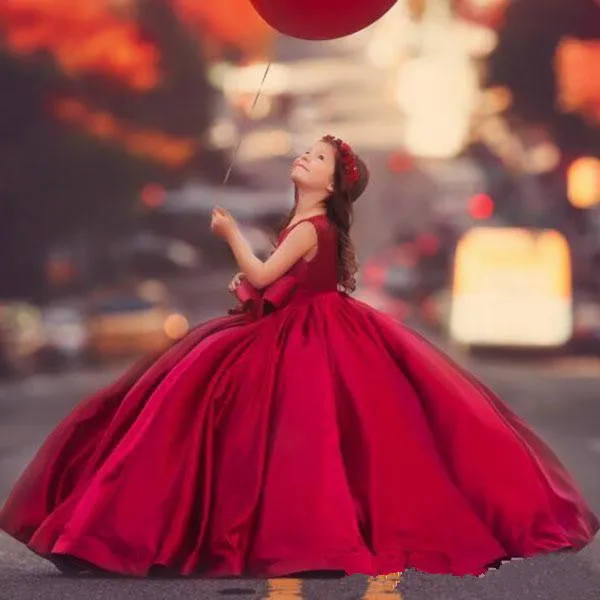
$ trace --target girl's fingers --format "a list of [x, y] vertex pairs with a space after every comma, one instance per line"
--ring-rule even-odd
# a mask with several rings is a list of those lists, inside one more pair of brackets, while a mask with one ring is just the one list
[[239, 286], [241, 282], [241, 279], [239, 274], [238, 274], [233, 277], [233, 278], [228, 287], [228, 288], [230, 292], [234, 292]]

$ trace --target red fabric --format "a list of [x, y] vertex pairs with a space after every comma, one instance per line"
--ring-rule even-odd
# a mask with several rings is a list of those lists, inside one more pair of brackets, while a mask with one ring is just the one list
[[334, 39], [355, 33], [367, 27], [383, 16], [396, 2], [395, 0], [250, 0], [256, 10], [268, 24], [285, 35], [308, 40], [319, 40]]
[[181, 574], [278, 576], [305, 570], [342, 570], [348, 573], [384, 574], [412, 567], [434, 573], [479, 574], [498, 559], [529, 556], [568, 548], [577, 550], [589, 543], [600, 527], [565, 468], [528, 426], [488, 390], [421, 337], [389, 317], [335, 290], [335, 233], [323, 216], [310, 219], [318, 231], [319, 251], [312, 262], [300, 261], [289, 275], [296, 281], [252, 296], [265, 299], [273, 289], [284, 290], [261, 316], [252, 310], [202, 324], [156, 360], [143, 363], [109, 387], [82, 403], [54, 430], [20, 480], [0, 513], [0, 527], [44, 557], [74, 556], [108, 571], [145, 577], [153, 567], [164, 566]]

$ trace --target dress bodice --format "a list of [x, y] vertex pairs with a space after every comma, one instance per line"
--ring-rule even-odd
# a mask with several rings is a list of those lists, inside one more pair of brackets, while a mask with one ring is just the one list
[[288, 273], [297, 279], [297, 293], [306, 294], [333, 291], [337, 291], [337, 232], [335, 228], [329, 221], [326, 215], [317, 215], [299, 221], [283, 230], [279, 237], [280, 244], [295, 227], [304, 222], [310, 222], [316, 229], [318, 244], [315, 256], [309, 260], [301, 258]]
[[301, 258], [283, 275], [270, 285], [261, 290], [257, 290], [245, 280], [236, 288], [236, 295], [241, 304], [237, 309], [233, 309], [229, 314], [244, 313], [251, 319], [259, 318], [293, 302], [309, 299], [323, 294], [337, 291], [337, 231], [324, 214], [300, 220], [282, 231], [278, 239], [278, 245], [282, 243], [292, 230], [301, 223], [308, 222], [312, 223], [316, 230], [318, 242], [315, 256], [309, 260]]

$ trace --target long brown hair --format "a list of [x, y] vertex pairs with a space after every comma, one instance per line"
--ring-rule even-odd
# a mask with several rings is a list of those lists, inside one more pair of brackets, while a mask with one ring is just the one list
[[[352, 293], [356, 288], [356, 274], [358, 270], [358, 262], [356, 252], [350, 236], [350, 231], [354, 217], [353, 206], [365, 190], [369, 181], [369, 172], [367, 166], [358, 156], [354, 155], [358, 169], [359, 177], [356, 183], [349, 183], [344, 162], [337, 143], [328, 136], [324, 136], [321, 141], [328, 143], [335, 149], [335, 166], [333, 180], [334, 191], [324, 201], [328, 220], [334, 225], [337, 231], [337, 276], [339, 289], [346, 293]], [[286, 228], [294, 217], [296, 208], [294, 208], [282, 223], [282, 230]]]

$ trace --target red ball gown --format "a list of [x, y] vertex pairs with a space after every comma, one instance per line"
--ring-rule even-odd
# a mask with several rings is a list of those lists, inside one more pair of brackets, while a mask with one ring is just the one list
[[310, 262], [301, 259], [288, 273], [261, 293], [246, 287], [242, 311], [200, 325], [163, 354], [136, 367], [118, 381], [80, 404], [51, 434], [12, 491], [0, 515], [0, 528], [40, 555], [55, 561], [73, 559], [111, 573], [146, 576], [161, 568], [182, 575], [273, 577], [306, 571], [327, 570], [377, 575], [413, 568], [437, 574], [478, 575], [502, 560], [564, 550], [579, 550], [591, 541], [600, 526], [565, 467], [528, 426], [489, 390], [417, 334], [395, 320], [336, 290], [336, 232], [324, 216], [310, 219], [318, 234], [318, 253]]

